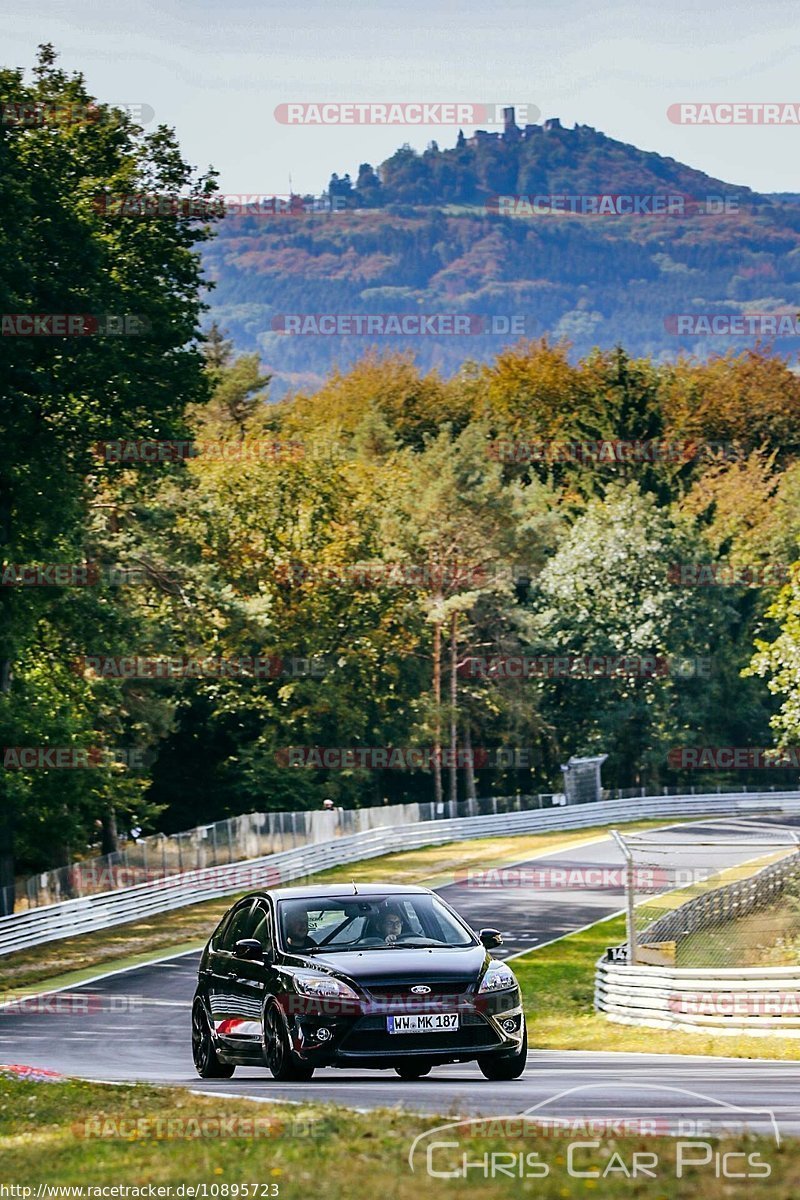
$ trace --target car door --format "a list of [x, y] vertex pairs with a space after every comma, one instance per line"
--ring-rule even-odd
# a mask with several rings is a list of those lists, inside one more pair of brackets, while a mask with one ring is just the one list
[[241, 958], [231, 953], [230, 991], [237, 1022], [230, 1035], [235, 1038], [237, 1050], [260, 1061], [262, 1045], [262, 1016], [268, 980], [274, 955], [274, 943], [272, 917], [268, 900], [257, 899], [242, 926], [245, 932], [239, 932], [230, 949], [240, 937], [259, 941], [262, 948], [262, 959]]
[[240, 961], [233, 955], [233, 947], [237, 941], [248, 936], [248, 932], [253, 926], [252, 918], [255, 902], [251, 896], [235, 907], [211, 944], [208, 965], [208, 993], [212, 1019], [217, 1037], [227, 1050], [234, 1050], [240, 1042], [238, 1031], [245, 1019], [237, 993], [235, 981]]

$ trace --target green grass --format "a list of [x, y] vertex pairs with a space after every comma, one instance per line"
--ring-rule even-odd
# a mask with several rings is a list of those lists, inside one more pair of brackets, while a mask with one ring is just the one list
[[797, 910], [797, 900], [784, 897], [769, 909], [690, 934], [680, 940], [677, 949], [676, 964], [681, 967], [740, 966], [792, 966], [800, 962], [800, 914]]
[[[714, 1147], [758, 1154], [770, 1167], [769, 1180], [737, 1181], [716, 1178], [712, 1167], [694, 1168], [679, 1181], [675, 1177], [676, 1142], [667, 1138], [599, 1136], [600, 1145], [577, 1160], [581, 1168], [608, 1166], [613, 1153], [630, 1163], [633, 1150], [658, 1155], [658, 1178], [632, 1181], [617, 1171], [604, 1180], [575, 1178], [567, 1174], [565, 1140], [536, 1136], [514, 1137], [496, 1124], [489, 1130], [467, 1126], [443, 1135], [460, 1143], [453, 1160], [438, 1150], [433, 1169], [449, 1169], [465, 1150], [471, 1163], [480, 1162], [485, 1151], [538, 1156], [550, 1171], [545, 1178], [486, 1177], [474, 1168], [465, 1179], [437, 1179], [426, 1174], [424, 1155], [415, 1158], [415, 1174], [408, 1167], [408, 1153], [414, 1136], [436, 1127], [443, 1120], [387, 1109], [361, 1113], [309, 1101], [290, 1106], [194, 1094], [185, 1090], [128, 1085], [116, 1087], [79, 1082], [36, 1083], [0, 1078], [0, 1183], [35, 1188], [40, 1184], [89, 1187], [206, 1184], [207, 1194], [232, 1197], [235, 1184], [270, 1185], [255, 1200], [273, 1192], [283, 1200], [372, 1200], [379, 1194], [382, 1200], [486, 1200], [528, 1196], [551, 1200], [588, 1196], [661, 1200], [701, 1195], [709, 1200], [751, 1195], [760, 1182], [764, 1199], [796, 1196], [800, 1190], [800, 1147], [792, 1140], [778, 1149], [772, 1139], [740, 1137]], [[512, 1100], [508, 1116], [518, 1107]]]
[[[784, 896], [770, 909], [695, 932], [677, 940], [675, 963], [677, 967], [711, 968], [718, 966], [790, 965], [798, 961], [796, 940], [800, 934], [800, 916], [788, 896]], [[637, 927], [640, 931], [681, 905], [706, 893], [750, 877], [765, 867], [785, 857], [787, 849], [766, 854], [718, 871], [704, 881], [648, 898], [637, 905]]]
[[626, 941], [625, 917], [618, 916], [596, 923], [587, 929], [514, 959], [512, 965], [520, 982], [525, 1002], [530, 1048], [702, 1055], [793, 1060], [800, 1058], [800, 1039], [719, 1035], [712, 1033], [663, 1030], [617, 1024], [593, 1009], [596, 962], [607, 947]]

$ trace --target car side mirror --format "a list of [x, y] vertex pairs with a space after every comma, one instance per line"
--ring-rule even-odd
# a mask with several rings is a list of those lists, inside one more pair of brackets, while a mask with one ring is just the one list
[[502, 944], [503, 940], [502, 936], [499, 930], [490, 928], [486, 928], [479, 931], [479, 939], [486, 949], [492, 949]]
[[263, 950], [260, 942], [255, 939], [241, 939], [236, 942], [233, 948], [234, 957], [250, 960], [263, 960]]

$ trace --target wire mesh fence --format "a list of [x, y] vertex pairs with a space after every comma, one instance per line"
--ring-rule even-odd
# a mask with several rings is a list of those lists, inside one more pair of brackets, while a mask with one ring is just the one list
[[[102, 856], [89, 856], [73, 863], [18, 879], [14, 887], [0, 889], [0, 912], [22, 911], [61, 901], [94, 895], [161, 879], [193, 870], [214, 867], [293, 849], [382, 826], [557, 807], [586, 800], [559, 792], [480, 797], [456, 802], [379, 805], [357, 809], [283, 811], [244, 814], [174, 834], [159, 834], [123, 841], [118, 852]], [[713, 791], [662, 787], [655, 792], [644, 787], [602, 790], [601, 800], [633, 799], [650, 795], [668, 796], [725, 794], [725, 789], [718, 787]], [[765, 795], [765, 788], [751, 790]], [[744, 785], [737, 794], [749, 792]]]
[[767, 818], [758, 822], [744, 819], [727, 819], [635, 834], [614, 834], [625, 860], [625, 899], [627, 943], [616, 955], [633, 964], [700, 969], [800, 965], [800, 827]]
[[[554, 807], [566, 802], [562, 793], [477, 798], [457, 803], [398, 804], [352, 809], [251, 813], [204, 825], [185, 832], [125, 840], [118, 852], [89, 858], [18, 880], [14, 889], [14, 912], [163, 879], [189, 871], [219, 866], [282, 852], [379, 827], [469, 816], [490, 815]], [[0, 907], [1, 911], [12, 911], [12, 906]]]

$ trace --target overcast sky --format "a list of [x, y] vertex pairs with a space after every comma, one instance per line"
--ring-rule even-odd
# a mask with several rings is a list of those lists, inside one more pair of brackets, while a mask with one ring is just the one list
[[51, 41], [61, 53], [61, 66], [84, 70], [90, 89], [103, 101], [150, 104], [159, 120], [175, 127], [186, 157], [197, 166], [215, 165], [224, 192], [286, 193], [291, 175], [294, 191], [319, 193], [333, 172], [355, 174], [361, 161], [379, 163], [405, 141], [421, 150], [433, 138], [443, 147], [453, 143], [458, 130], [446, 127], [301, 127], [278, 124], [273, 113], [279, 103], [338, 101], [444, 101], [528, 103], [568, 124], [587, 123], [615, 138], [678, 159], [719, 178], [763, 191], [798, 191], [798, 126], [685, 127], [669, 122], [667, 106], [678, 101], [800, 101], [796, 0], [728, 0], [713, 12], [691, 0], [608, 0], [565, 4], [555, 0], [401, 0], [390, 4], [383, 0], [153, 0], [38, 0], [27, 9], [11, 4], [0, 18], [2, 65], [30, 67], [38, 42]]

